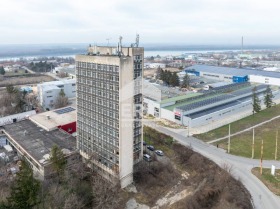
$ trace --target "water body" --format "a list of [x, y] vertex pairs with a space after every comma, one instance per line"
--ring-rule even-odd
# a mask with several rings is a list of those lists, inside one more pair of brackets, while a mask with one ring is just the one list
[[[88, 45], [86, 44], [58, 44], [54, 45], [48, 44], [43, 44], [41, 45], [0, 45], [0, 61], [7, 60], [17, 60], [21, 58], [27, 59], [31, 59], [41, 57], [75, 57], [76, 54], [84, 54]], [[142, 44], [145, 48], [145, 56], [158, 56], [156, 55], [165, 56], [171, 55], [174, 56], [178, 56], [184, 54], [204, 53], [211, 52], [233, 52], [242, 51], [240, 46], [214, 45], [188, 45], [180, 44], [182, 45], [158, 44]], [[258, 51], [262, 51], [266, 50], [273, 51], [280, 51], [280, 46], [268, 45], [253, 45], [249, 46], [245, 46], [243, 50]]]

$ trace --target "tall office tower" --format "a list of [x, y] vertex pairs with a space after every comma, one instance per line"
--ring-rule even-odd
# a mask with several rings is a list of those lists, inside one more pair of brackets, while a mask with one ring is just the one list
[[119, 180], [122, 188], [133, 182], [133, 166], [142, 159], [143, 151], [143, 146], [142, 125], [141, 121], [142, 113], [142, 78], [144, 49], [135, 44], [130, 47], [122, 47], [120, 42], [118, 47], [89, 46], [87, 55], [76, 55], [77, 92], [77, 146], [84, 160], [96, 171], [106, 178], [112, 181]]

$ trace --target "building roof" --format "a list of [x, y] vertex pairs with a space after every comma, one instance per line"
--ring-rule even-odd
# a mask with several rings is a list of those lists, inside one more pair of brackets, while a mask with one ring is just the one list
[[62, 80], [56, 81], [45, 82], [37, 85], [45, 86], [58, 85], [62, 85], [67, 84], [76, 83], [76, 79], [66, 79]]
[[259, 75], [263, 76], [268, 77], [280, 78], [280, 72], [275, 72], [259, 70], [251, 69], [237, 68], [223, 67], [217, 66], [199, 65], [195, 65], [185, 68], [185, 70], [194, 70], [200, 72], [207, 72], [217, 74], [222, 74], [234, 76], [240, 76], [255, 75]]
[[161, 104], [165, 104], [171, 102], [177, 102], [175, 101], [186, 99], [197, 96], [202, 95], [202, 93], [190, 92], [192, 93], [190, 93], [183, 95], [170, 98], [162, 100], [161, 103]]
[[68, 106], [70, 107], [66, 107], [49, 111], [34, 115], [28, 118], [32, 121], [42, 128], [43, 128], [48, 131], [54, 130], [57, 129], [58, 126], [65, 125], [71, 123], [76, 122], [77, 118], [77, 113], [76, 108]]
[[65, 132], [57, 129], [52, 131], [47, 132], [39, 127], [31, 121], [29, 119], [14, 123], [4, 126], [4, 130], [8, 137], [15, 141], [18, 144], [34, 159], [41, 164], [44, 164], [42, 160], [46, 154], [50, 154], [52, 148], [55, 144], [62, 149], [68, 150], [72, 152], [76, 150], [76, 138]]

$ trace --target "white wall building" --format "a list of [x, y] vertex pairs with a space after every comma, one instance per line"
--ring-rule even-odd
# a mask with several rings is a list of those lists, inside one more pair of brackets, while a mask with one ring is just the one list
[[275, 77], [271, 77], [259, 75], [249, 75], [250, 82], [259, 83], [270, 85], [273, 85], [280, 86], [280, 78]]
[[54, 107], [55, 102], [61, 91], [62, 89], [64, 92], [66, 97], [71, 98], [76, 97], [76, 80], [74, 79], [70, 79], [68, 80], [63, 80], [57, 81], [47, 82], [40, 84], [37, 85], [38, 93], [38, 97], [40, 105], [45, 109], [47, 108], [49, 109], [53, 109]]

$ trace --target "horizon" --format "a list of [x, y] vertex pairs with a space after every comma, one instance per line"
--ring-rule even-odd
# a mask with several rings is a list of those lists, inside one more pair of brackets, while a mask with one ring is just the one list
[[[140, 43], [147, 43], [148, 44], [156, 42], [177, 44], [228, 45], [237, 45], [241, 44], [241, 38], [243, 35], [245, 45], [280, 45], [280, 28], [278, 27], [280, 20], [279, 10], [280, 8], [280, 2], [273, 0], [267, 0], [264, 5], [263, 1], [243, 0], [229, 0], [225, 1], [221, 0], [200, 0], [196, 1], [184, 0], [174, 0], [171, 5], [169, 0], [157, 0], [153, 1], [143, 0], [139, 1], [117, 0], [118, 1], [107, 0], [97, 3], [86, 0], [82, 0], [78, 2], [73, 0], [47, 1], [40, 0], [36, 1], [30, 0], [21, 1], [17, 0], [11, 0], [5, 2], [0, 9], [0, 27], [4, 32], [0, 34], [0, 44], [54, 44], [67, 43], [71, 44], [97, 42], [98, 43], [107, 43], [107, 38], [113, 43], [117, 43], [119, 37], [115, 35], [124, 35], [124, 42], [134, 42], [136, 33], [140, 33]], [[10, 11], [17, 15], [11, 15]]]

